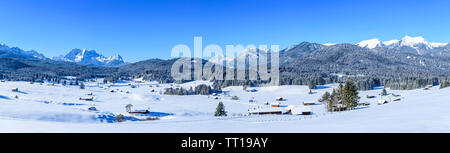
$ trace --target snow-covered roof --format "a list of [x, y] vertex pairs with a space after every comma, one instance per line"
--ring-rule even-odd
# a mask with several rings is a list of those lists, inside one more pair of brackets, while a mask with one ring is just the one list
[[281, 112], [283, 113], [287, 111], [286, 108], [280, 107], [263, 107], [261, 108], [254, 108], [249, 110], [249, 113], [254, 113], [269, 112]]
[[315, 104], [315, 101], [304, 101], [303, 104]]
[[311, 108], [307, 106], [293, 106], [295, 107], [291, 107], [290, 110], [292, 114], [303, 114], [305, 112], [312, 112]]

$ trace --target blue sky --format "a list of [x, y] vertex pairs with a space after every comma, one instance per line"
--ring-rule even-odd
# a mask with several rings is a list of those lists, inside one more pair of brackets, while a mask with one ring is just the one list
[[353, 43], [372, 38], [378, 38], [382, 40], [401, 39], [404, 35], [417, 36], [422, 36], [430, 42], [450, 42], [450, 0], [424, 0], [420, 1], [412, 0], [360, 0], [356, 1], [346, 0], [292, 0], [170, 0], [30, 0], [0, 0], [0, 42], [12, 46], [17, 46], [26, 50], [34, 49], [49, 57], [64, 54], [74, 48], [86, 48], [95, 50], [107, 56], [116, 54], [120, 54], [128, 61], [133, 62], [153, 58], [170, 58], [170, 52], [172, 47], [177, 44], [185, 44], [192, 46], [194, 36], [203, 36], [203, 45], [212, 44], [224, 45], [233, 44], [258, 44], [279, 45], [281, 49], [305, 41], [321, 43]]

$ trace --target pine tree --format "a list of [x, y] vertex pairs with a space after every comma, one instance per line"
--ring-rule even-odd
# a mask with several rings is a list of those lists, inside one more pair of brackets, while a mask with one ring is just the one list
[[80, 89], [85, 89], [85, 87], [84, 83], [81, 83], [80, 85]]
[[354, 83], [353, 79], [348, 79], [350, 80], [347, 80], [344, 87], [344, 91], [345, 93], [343, 99], [342, 99], [344, 104], [348, 110], [352, 109], [357, 106], [358, 102], [360, 98], [358, 95], [358, 93], [356, 85]]
[[320, 102], [328, 102], [328, 100], [329, 100], [331, 95], [330, 94], [328, 91], [326, 92], [322, 95], [321, 99], [317, 100]]
[[217, 105], [216, 111], [214, 115], [215, 116], [227, 116], [227, 111], [226, 113], [225, 108], [222, 102], [219, 102], [218, 107]]
[[387, 94], [387, 92], [385, 88], [383, 88], [381, 95], [384, 96], [388, 95]]
[[333, 111], [333, 105], [334, 107], [336, 103], [337, 104], [339, 100], [338, 101], [338, 97], [335, 89], [333, 89], [332, 93], [328, 102], [328, 111], [331, 112]]
[[446, 80], [442, 81], [442, 83], [440, 85], [440, 89], [445, 88], [449, 86], [449, 84], [448, 80]]

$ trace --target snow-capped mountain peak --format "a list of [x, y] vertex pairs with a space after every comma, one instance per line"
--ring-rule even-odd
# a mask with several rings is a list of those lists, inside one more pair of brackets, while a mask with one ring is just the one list
[[384, 41], [382, 42], [385, 46], [389, 46], [397, 43], [401, 40], [390, 40], [388, 41]]
[[378, 47], [382, 47], [383, 45], [383, 43], [378, 39], [368, 39], [370, 40], [366, 40], [362, 41], [359, 43], [357, 45], [364, 48], [365, 47], [371, 49]]
[[400, 43], [400, 46], [404, 46], [415, 47], [417, 45], [422, 44], [427, 45], [428, 43], [424, 38], [420, 36], [416, 37], [405, 36], [405, 37], [401, 39], [399, 43]]
[[82, 50], [78, 49], [74, 49], [64, 56], [63, 55], [56, 57], [52, 58], [55, 60], [62, 61], [74, 62], [80, 64], [90, 65], [101, 66], [119, 66], [125, 64], [125, 62], [121, 56], [119, 55], [112, 56], [108, 57], [106, 57], [98, 53], [94, 50], [87, 50], [86, 48]]
[[332, 46], [337, 44], [334, 43], [326, 43], [321, 45], [328, 46]]
[[[262, 55], [266, 55], [272, 51], [266, 48], [248, 48], [243, 51], [237, 54], [239, 55], [235, 56], [231, 55], [226, 57], [223, 55], [217, 55], [209, 59], [208, 61], [213, 63], [222, 64], [225, 62], [228, 63], [233, 63], [235, 59], [236, 60], [241, 61], [245, 61], [246, 58], [257, 59], [262, 53]], [[242, 66], [246, 66], [244, 65], [238, 65], [238, 67]], [[256, 63], [250, 63], [250, 65], [253, 64], [258, 64]], [[262, 64], [261, 62], [260, 64]]]
[[410, 47], [419, 51], [420, 50], [429, 50], [434, 48], [441, 47], [448, 45], [448, 43], [444, 43], [430, 42], [432, 43], [427, 42], [424, 38], [420, 36], [414, 37], [409, 36], [405, 36], [400, 40], [395, 40], [397, 39], [382, 42], [378, 39], [371, 39], [362, 41], [356, 45], [367, 48], [372, 49], [379, 47], [387, 47], [391, 48], [402, 47]]
[[3, 43], [1, 43], [0, 46], [0, 50], [3, 51], [9, 52], [15, 54], [24, 56], [30, 58], [36, 58], [42, 60], [46, 60], [49, 58], [47, 58], [42, 54], [41, 54], [34, 50], [26, 51], [23, 50], [17, 47], [10, 47]]

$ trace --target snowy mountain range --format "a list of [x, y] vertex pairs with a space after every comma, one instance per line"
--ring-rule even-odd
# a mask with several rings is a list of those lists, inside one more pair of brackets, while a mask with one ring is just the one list
[[18, 55], [23, 56], [29, 58], [35, 58], [43, 60], [49, 59], [42, 54], [38, 53], [38, 52], [33, 50], [27, 51], [25, 51], [17, 47], [10, 47], [2, 43], [1, 45], [0, 43], [0, 51], [8, 52], [9, 54], [7, 55], [11, 56], [14, 55]]
[[448, 43], [429, 42], [424, 39], [424, 38], [420, 36], [416, 37], [404, 36], [401, 40], [397, 40], [381, 41], [378, 39], [371, 39], [362, 41], [357, 44], [355, 44], [361, 47], [370, 49], [381, 48], [386, 48], [398, 50], [413, 51], [417, 52], [420, 55], [428, 53], [432, 50], [435, 49], [443, 47], [448, 45]]
[[94, 50], [90, 50], [84, 49], [83, 50], [79, 49], [73, 49], [67, 54], [63, 56], [64, 55], [53, 57], [53, 60], [60, 61], [74, 62], [74, 63], [86, 65], [103, 66], [120, 66], [125, 64], [126, 63], [120, 55], [118, 55], [106, 57], [98, 53]]
[[365, 47], [371, 49], [378, 47], [392, 47], [390, 48], [399, 47], [409, 47], [416, 48], [425, 47], [425, 49], [431, 49], [448, 45], [448, 43], [442, 43], [430, 42], [432, 43], [427, 42], [424, 38], [419, 36], [415, 37], [406, 36], [399, 40], [395, 40], [383, 41], [383, 42], [378, 39], [373, 39], [361, 41], [360, 43], [356, 44], [357, 45], [361, 47]]
[[[232, 63], [236, 59], [239, 61], [246, 61], [244, 60], [248, 57], [250, 59], [258, 59], [259, 55], [265, 55], [270, 51], [268, 50], [252, 48], [248, 48], [250, 49], [246, 49], [240, 53], [235, 57], [231, 56], [217, 55], [213, 57], [208, 60], [209, 62], [221, 64]], [[259, 60], [258, 63], [252, 62], [247, 63], [252, 66], [258, 64], [268, 64], [266, 63], [259, 63]], [[237, 66], [241, 68], [246, 65], [242, 64], [238, 64]], [[231, 67], [233, 67], [232, 65]]]

